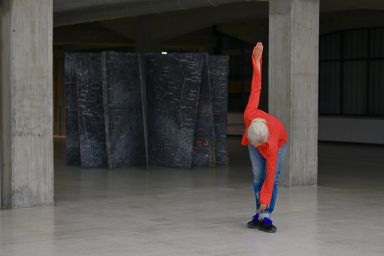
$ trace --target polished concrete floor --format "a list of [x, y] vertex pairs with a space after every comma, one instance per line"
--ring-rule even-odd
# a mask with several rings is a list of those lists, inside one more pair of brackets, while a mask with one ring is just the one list
[[31, 256], [74, 255], [162, 255], [167, 256], [202, 255], [257, 255], [261, 256], [278, 255], [384, 255], [384, 147], [321, 143], [319, 147], [319, 187], [280, 188], [274, 220], [279, 232], [272, 234], [246, 229], [245, 224], [253, 213], [254, 201], [250, 183], [251, 179], [250, 163], [245, 148], [239, 147], [239, 138], [230, 138], [231, 164], [226, 168], [184, 170], [164, 168], [153, 168], [148, 172], [140, 168], [121, 169], [110, 171], [103, 169], [82, 170], [78, 168], [66, 167], [62, 143], [56, 142], [55, 183], [56, 203], [55, 207], [7, 210], [0, 210], [0, 256], [25, 255]]

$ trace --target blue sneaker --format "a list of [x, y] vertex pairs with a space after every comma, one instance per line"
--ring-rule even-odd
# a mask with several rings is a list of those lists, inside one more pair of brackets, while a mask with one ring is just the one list
[[248, 228], [259, 228], [259, 222], [260, 224], [259, 218], [259, 214], [257, 214], [253, 216], [251, 221], [248, 222], [247, 225]]
[[272, 223], [272, 220], [268, 218], [264, 218], [263, 220], [259, 221], [259, 223], [257, 227], [260, 230], [270, 233], [275, 233], [277, 229]]

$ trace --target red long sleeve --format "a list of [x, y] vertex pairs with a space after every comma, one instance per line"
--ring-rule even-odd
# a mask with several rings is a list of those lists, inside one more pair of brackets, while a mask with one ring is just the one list
[[260, 203], [265, 205], [269, 204], [272, 196], [274, 185], [275, 180], [277, 163], [278, 159], [278, 149], [276, 144], [275, 142], [271, 149], [270, 147], [268, 150], [265, 157], [266, 161], [266, 176], [260, 191]]
[[261, 76], [262, 60], [260, 60], [260, 71], [257, 67], [255, 58], [252, 54], [253, 74], [251, 88], [251, 90], [247, 106], [246, 107], [244, 114], [244, 119], [245, 123], [253, 121], [248, 118], [258, 109], [259, 105], [261, 89]]

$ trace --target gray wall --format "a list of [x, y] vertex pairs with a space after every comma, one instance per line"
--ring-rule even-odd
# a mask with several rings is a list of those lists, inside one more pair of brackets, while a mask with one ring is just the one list
[[[334, 116], [330, 117], [324, 116], [319, 117], [319, 141], [329, 141], [352, 142], [361, 143], [384, 144], [384, 117], [380, 118], [359, 117], [342, 117]], [[380, 27], [384, 27], [383, 11], [373, 10], [356, 10], [352, 11], [349, 11], [325, 14], [321, 15], [320, 31], [322, 34], [332, 32], [349, 29]], [[383, 80], [382, 86], [384, 86], [384, 82]]]
[[322, 141], [353, 142], [358, 143], [384, 144], [384, 119], [353, 118], [349, 118], [319, 117], [319, 140]]

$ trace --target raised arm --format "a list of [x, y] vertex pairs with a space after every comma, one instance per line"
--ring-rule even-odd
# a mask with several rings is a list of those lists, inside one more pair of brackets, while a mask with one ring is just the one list
[[254, 48], [252, 54], [253, 74], [251, 88], [251, 90], [247, 106], [244, 114], [245, 118], [252, 112], [258, 109], [259, 105], [261, 89], [261, 72], [262, 60], [263, 46], [261, 42], [258, 42]]

